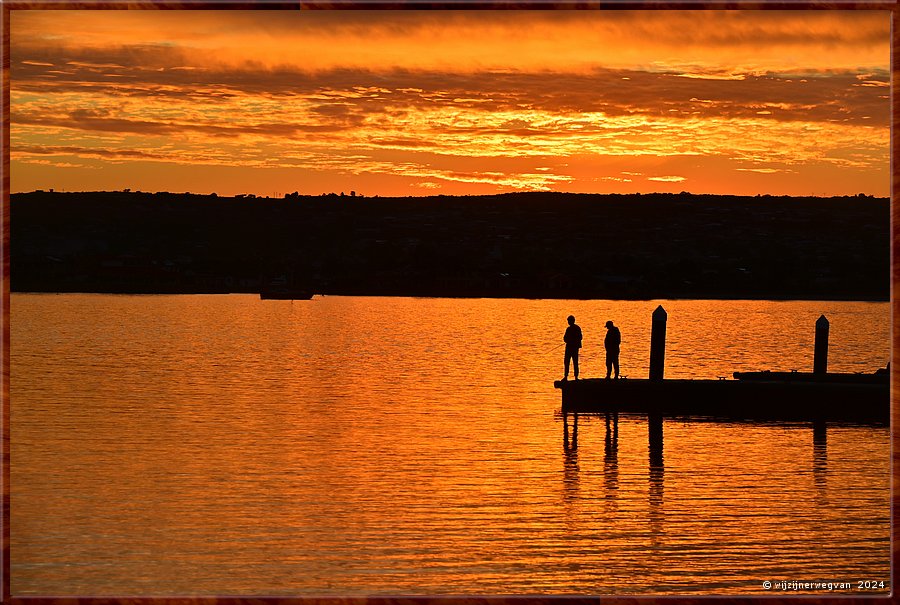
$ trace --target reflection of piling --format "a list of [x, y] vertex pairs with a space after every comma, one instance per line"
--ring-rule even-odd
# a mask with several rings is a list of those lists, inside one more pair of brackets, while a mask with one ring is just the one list
[[820, 503], [826, 503], [827, 473], [827, 425], [825, 420], [817, 420], [813, 422], [813, 473], [817, 494], [817, 501]]
[[[613, 439], [617, 440], [618, 436], [618, 412], [606, 412], [605, 416], [606, 428], [606, 435], [607, 439], [609, 439], [611, 435]], [[612, 433], [611, 430], [611, 419], [612, 421]]]
[[651, 470], [663, 467], [663, 415], [656, 413], [650, 413], [648, 417], [649, 449], [649, 462]]
[[566, 431], [564, 446], [563, 500], [567, 507], [567, 516], [573, 512], [571, 508], [577, 501], [578, 497], [579, 483], [578, 450], [576, 445], [570, 445], [568, 437], [568, 431]]
[[613, 423], [611, 428], [610, 419], [610, 414], [606, 413], [606, 428], [604, 454], [604, 484], [606, 492], [606, 498], [609, 503], [615, 505], [616, 496], [618, 488], [618, 464], [617, 460], [618, 438], [618, 414], [613, 412]]
[[829, 332], [829, 320], [822, 314], [815, 324], [815, 336], [814, 365], [813, 374], [825, 374], [827, 370], [828, 344]]
[[648, 497], [651, 546], [658, 547], [662, 545], [662, 537], [664, 533], [664, 518], [663, 514], [664, 484], [663, 437], [663, 416], [658, 413], [652, 413], [648, 415], [649, 439], [649, 484]]
[[814, 446], [817, 450], [821, 449], [823, 452], [827, 446], [827, 422], [824, 420], [818, 419], [813, 422], [813, 438]]
[[[606, 454], [608, 457], [611, 453], [614, 458], [617, 451], [618, 429], [618, 413], [606, 413], [606, 431], [605, 438]], [[613, 420], [612, 429], [611, 428], [610, 419], [611, 415]]]
[[652, 315], [651, 344], [649, 378], [651, 380], [662, 380], [664, 372], [666, 330], [667, 314], [663, 307], [659, 305]]
[[577, 442], [578, 434], [578, 414], [577, 412], [573, 414], [573, 424], [571, 440], [571, 447], [573, 450], [578, 448]]
[[573, 414], [573, 424], [571, 436], [571, 440], [570, 442], [568, 416], [565, 412], [563, 416], [564, 420], [564, 450], [567, 452], [577, 449], [578, 414], [577, 412]]
[[815, 465], [824, 468], [827, 463], [827, 424], [825, 420], [817, 420], [813, 422], [813, 437], [814, 459]]

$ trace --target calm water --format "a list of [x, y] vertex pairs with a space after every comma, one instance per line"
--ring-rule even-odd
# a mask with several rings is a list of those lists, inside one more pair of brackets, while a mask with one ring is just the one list
[[565, 435], [553, 380], [562, 377], [561, 337], [571, 312], [585, 331], [582, 376], [602, 375], [604, 322], [612, 318], [622, 330], [622, 374], [647, 377], [651, 312], [661, 302], [669, 313], [666, 376], [712, 378], [751, 369], [811, 370], [815, 319], [824, 312], [831, 322], [830, 371], [871, 371], [889, 361], [890, 312], [888, 303], [717, 301], [546, 301], [318, 297], [310, 301], [261, 301], [252, 296], [13, 295], [11, 304], [11, 587], [13, 595], [328, 594], [569, 594], [786, 594], [761, 588], [767, 581], [840, 582], [880, 581], [890, 589], [889, 429], [831, 425], [824, 436], [806, 425], [664, 421], [664, 456], [650, 465], [647, 422], [640, 416], [620, 418], [615, 435], [601, 418], [580, 418], [575, 445], [570, 422]]

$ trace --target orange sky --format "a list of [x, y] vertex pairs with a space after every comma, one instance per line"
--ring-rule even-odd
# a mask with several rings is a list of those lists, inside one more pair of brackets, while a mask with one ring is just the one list
[[663, 191], [734, 194], [889, 195], [890, 12], [881, 11], [11, 11], [11, 189], [187, 191], [225, 195], [356, 191], [368, 195], [482, 194], [523, 190], [619, 193]]

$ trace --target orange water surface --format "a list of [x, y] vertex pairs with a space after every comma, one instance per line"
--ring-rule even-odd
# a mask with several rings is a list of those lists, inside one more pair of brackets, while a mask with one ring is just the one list
[[729, 301], [592, 301], [317, 297], [309, 301], [262, 301], [250, 295], [145, 296], [12, 294], [11, 303], [11, 587], [13, 595], [643, 594], [785, 595], [762, 582], [848, 582], [849, 588], [798, 591], [816, 594], [869, 594], [857, 582], [875, 580], [877, 594], [890, 591], [890, 439], [887, 427], [829, 425], [824, 432], [807, 425], [664, 420], [664, 451], [650, 452], [646, 418], [624, 415], [611, 427], [600, 417], [580, 417], [576, 436], [571, 419], [564, 425], [553, 381], [562, 377], [562, 337], [570, 312], [583, 329], [582, 377], [603, 376], [603, 324], [611, 319], [622, 329], [621, 373], [632, 378], [647, 377], [651, 312], [661, 303], [668, 312], [667, 378], [713, 378], [741, 370], [811, 370], [815, 320], [823, 313], [831, 321], [829, 371], [872, 372], [890, 359], [890, 312], [888, 303]]

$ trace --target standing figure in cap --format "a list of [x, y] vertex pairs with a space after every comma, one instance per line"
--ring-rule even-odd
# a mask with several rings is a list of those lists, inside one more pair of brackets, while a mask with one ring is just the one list
[[609, 379], [614, 368], [615, 379], [619, 379], [619, 356], [621, 340], [621, 334], [619, 329], [615, 327], [612, 321], [607, 321], [605, 324], [608, 330], [604, 341], [606, 352], [606, 361], [607, 373], [606, 378]]
[[576, 325], [574, 316], [570, 315], [567, 319], [569, 325], [564, 334], [565, 350], [564, 364], [565, 374], [563, 380], [567, 380], [569, 372], [570, 360], [573, 362], [575, 379], [577, 380], [579, 375], [578, 355], [582, 344], [582, 331], [580, 327]]

